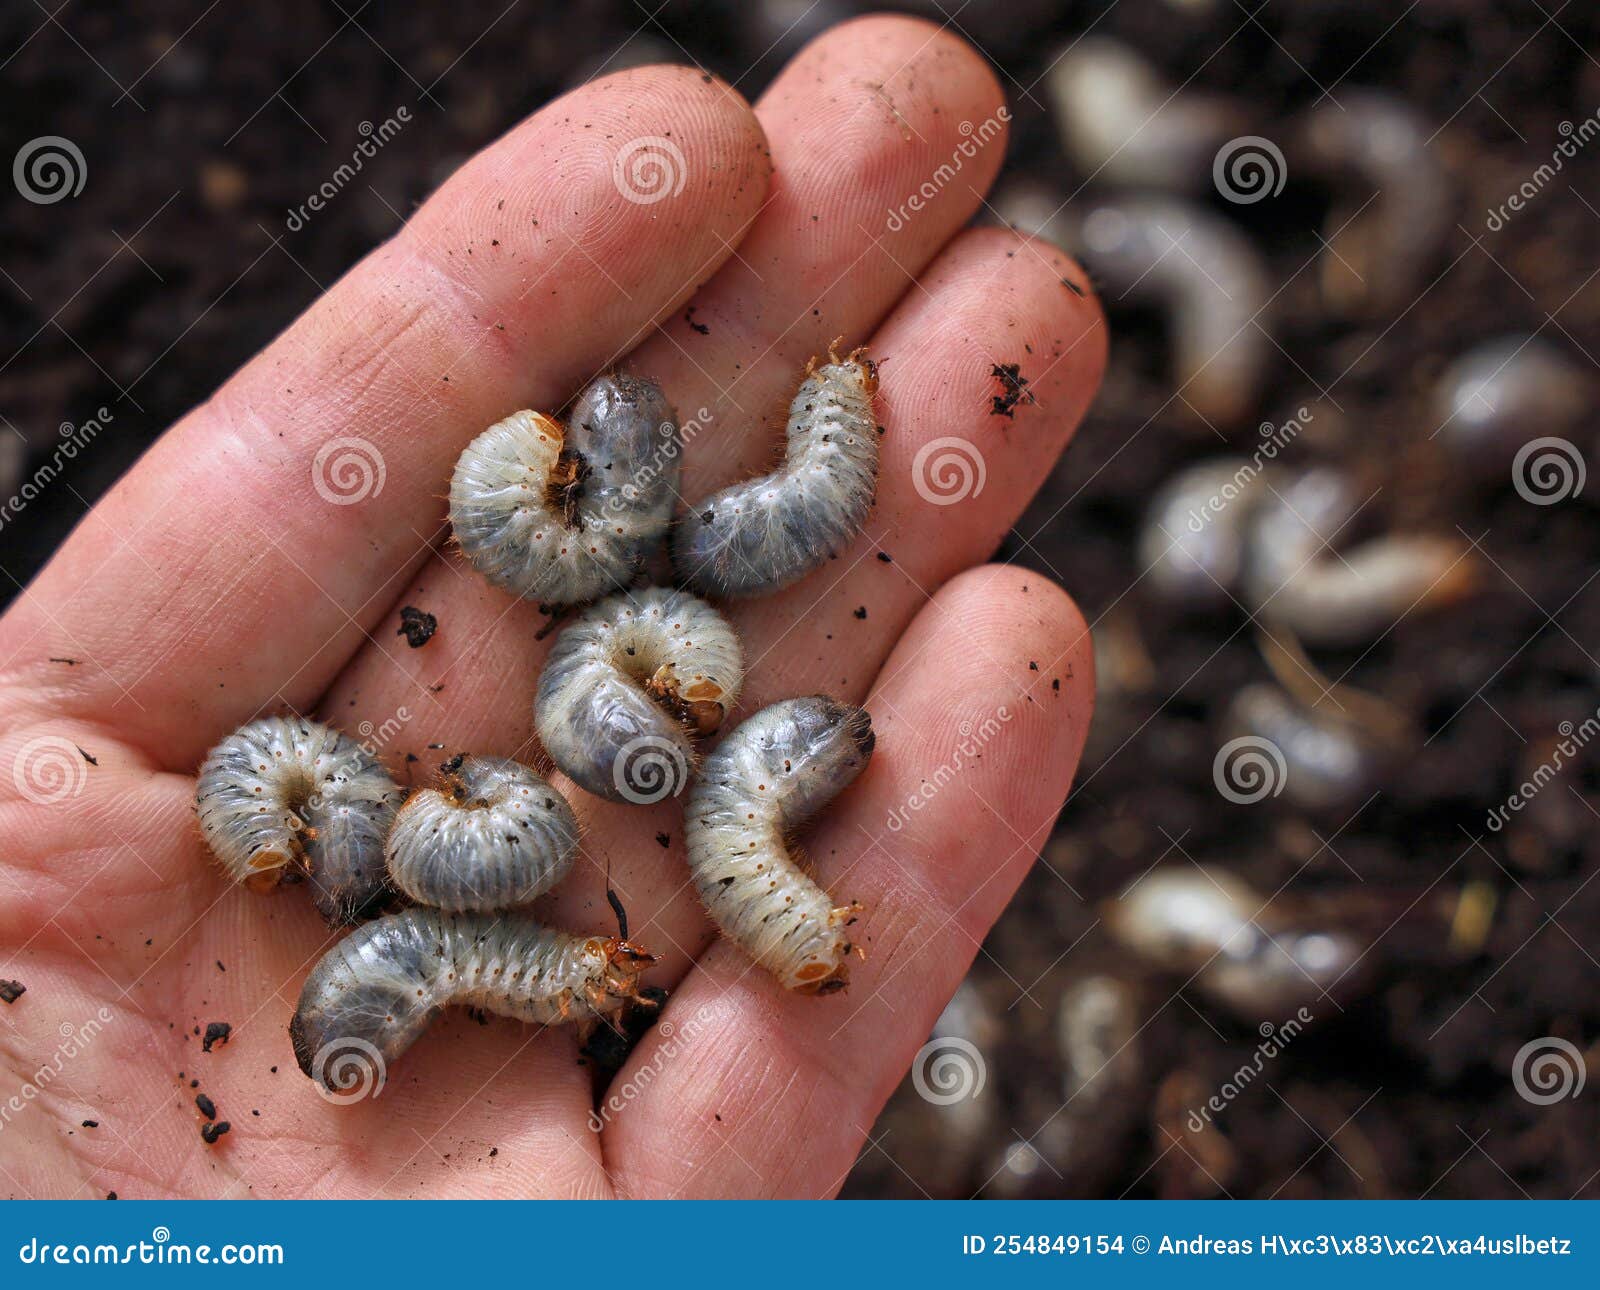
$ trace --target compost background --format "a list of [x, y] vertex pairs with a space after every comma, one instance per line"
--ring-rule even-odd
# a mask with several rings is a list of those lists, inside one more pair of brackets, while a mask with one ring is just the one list
[[[1232, 804], [1212, 782], [1218, 717], [1233, 692], [1267, 676], [1256, 633], [1239, 614], [1175, 615], [1140, 590], [1133, 539], [1149, 494], [1178, 467], [1227, 448], [1171, 401], [1160, 320], [1110, 303], [1114, 342], [1106, 392], [1001, 556], [1052, 574], [1080, 600], [1116, 677], [1073, 796], [1042, 862], [985, 946], [948, 1025], [982, 1053], [983, 1091], [950, 1107], [902, 1087], [845, 1187], [846, 1195], [1600, 1196], [1600, 1102], [1593, 1087], [1544, 1105], [1518, 1094], [1513, 1059], [1531, 1039], [1563, 1037], [1597, 1070], [1600, 1029], [1600, 795], [1586, 763], [1497, 835], [1484, 825], [1559, 729], [1596, 711], [1599, 529], [1588, 496], [1534, 507], [1509, 488], [1466, 488], [1429, 438], [1431, 381], [1472, 342], [1508, 331], [1538, 331], [1587, 368], [1600, 344], [1600, 155], [1580, 155], [1497, 233], [1484, 217], [1548, 160], [1568, 124], [1600, 110], [1600, 22], [1586, 4], [1423, 1], [1408, 7], [1266, 0], [1122, 0], [1120, 4], [931, 2], [909, 8], [950, 24], [995, 61], [1016, 117], [1007, 168], [1075, 194], [1084, 180], [1064, 160], [1039, 79], [1062, 46], [1088, 30], [1130, 40], [1174, 83], [1234, 93], [1258, 115], [1262, 134], [1346, 86], [1389, 88], [1436, 125], [1460, 220], [1409, 308], [1362, 324], [1328, 318], [1307, 272], [1330, 196], [1293, 175], [1282, 196], [1247, 208], [1209, 200], [1260, 243], [1283, 290], [1272, 311], [1279, 362], [1261, 407], [1268, 421], [1315, 403], [1318, 420], [1285, 454], [1290, 461], [1339, 459], [1382, 483], [1370, 526], [1428, 524], [1467, 535], [1483, 553], [1478, 594], [1449, 612], [1410, 616], [1372, 647], [1317, 655], [1318, 665], [1403, 711], [1419, 735], [1374, 799], [1347, 819], [1304, 819], [1285, 803]], [[92, 503], [165, 426], [202, 399], [403, 218], [461, 161], [550, 97], [603, 67], [667, 57], [703, 64], [754, 98], [806, 36], [855, 10], [853, 4], [533, 3], [68, 4], [6, 5], [0, 18], [0, 153], [47, 133], [73, 139], [89, 162], [82, 194], [45, 207], [0, 192], [0, 433], [25, 440], [31, 467], [50, 455], [61, 431], [110, 410], [108, 425], [0, 535], [3, 595], [15, 595]], [[1156, 862], [1223, 864], [1268, 893], [1283, 887], [1315, 918], [1361, 920], [1375, 935], [1373, 988], [1320, 1015], [1198, 1136], [1181, 1121], [1255, 1053], [1260, 1037], [1196, 994], [1134, 966], [1105, 941], [1098, 905]], [[1064, 989], [1091, 970], [1138, 977], [1145, 1009], [1131, 1077], [1087, 1133], [1065, 1134], [1056, 1011]], [[360, 121], [380, 123], [405, 104], [413, 119], [301, 232], [284, 221], [352, 153]], [[1461, 892], [1490, 915], [1480, 935], [1460, 936]]]

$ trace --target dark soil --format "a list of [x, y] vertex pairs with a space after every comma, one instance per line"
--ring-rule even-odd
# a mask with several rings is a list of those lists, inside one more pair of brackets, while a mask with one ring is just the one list
[[[1317, 666], [1403, 710], [1423, 732], [1376, 799], [1351, 818], [1303, 819], [1279, 801], [1239, 807], [1219, 797], [1210, 778], [1219, 716], [1239, 686], [1268, 677], [1254, 632], [1241, 615], [1179, 616], [1140, 590], [1132, 540], [1146, 498], [1179, 467], [1227, 447], [1172, 411], [1163, 336], [1151, 317], [1115, 309], [1107, 389], [1070, 452], [1002, 555], [1059, 577], [1098, 628], [1102, 676], [1115, 671], [1078, 785], [1045, 857], [975, 963], [963, 1019], [985, 1058], [986, 1089], [967, 1109], [929, 1104], [906, 1082], [845, 1189], [848, 1195], [1600, 1196], [1600, 1103], [1593, 1094], [1537, 1106], [1513, 1087], [1512, 1059], [1528, 1041], [1553, 1036], [1572, 1042], [1600, 1076], [1599, 776], [1586, 764], [1494, 835], [1483, 820], [1540, 760], [1562, 721], [1579, 723], [1599, 705], [1600, 530], [1587, 499], [1534, 508], [1509, 489], [1469, 489], [1427, 441], [1429, 382], [1469, 344], [1511, 330], [1537, 330], [1579, 360], [1600, 348], [1600, 145], [1579, 157], [1498, 233], [1483, 219], [1550, 157], [1562, 127], [1600, 109], [1600, 20], [1590, 7], [1470, 0], [1402, 7], [1309, 0], [1262, 5], [971, 0], [956, 23], [994, 59], [1015, 115], [1009, 170], [1076, 192], [1081, 180], [1062, 157], [1038, 79], [1062, 44], [1089, 28], [1136, 42], [1177, 83], [1241, 96], [1273, 138], [1295, 112], [1356, 85], [1392, 89], [1442, 129], [1432, 143], [1457, 184], [1457, 228], [1428, 274], [1434, 285], [1403, 316], [1339, 323], [1322, 309], [1310, 260], [1330, 197], [1293, 177], [1281, 199], [1216, 210], [1245, 227], [1270, 256], [1280, 361], [1260, 411], [1269, 420], [1316, 402], [1318, 419], [1287, 456], [1350, 462], [1383, 487], [1368, 522], [1462, 528], [1486, 556], [1477, 597], [1437, 616], [1414, 615], [1370, 649], [1316, 653]], [[163, 428], [196, 404], [401, 221], [462, 159], [600, 64], [646, 22], [628, 0], [353, 7], [291, 0], [268, 11], [146, 0], [73, 4], [55, 26], [28, 4], [0, 10], [1, 157], [41, 134], [70, 137], [87, 157], [87, 182], [77, 198], [37, 207], [4, 190], [0, 302], [0, 432], [26, 439], [30, 470], [49, 458], [66, 427], [105, 423], [57, 484], [0, 529], [5, 596], [26, 583], [82, 514]], [[1101, 1117], [1065, 1136], [1055, 1014], [1064, 989], [1090, 971], [1135, 972], [1097, 928], [1097, 905], [1156, 861], [1226, 865], [1265, 892], [1281, 887], [1329, 921], [1377, 910], [1376, 986], [1295, 1039], [1202, 1135], [1185, 1134], [1182, 1118], [1253, 1055], [1260, 1037], [1193, 993], [1145, 976], [1136, 1074]], [[795, 6], [672, 2], [624, 50], [624, 61], [692, 57], [754, 96], [804, 37], [857, 7], [838, 0]], [[304, 228], [288, 217], [352, 150], [354, 122], [382, 122], [404, 104], [413, 120]], [[1464, 890], [1494, 898], [1486, 930], [1466, 943], [1452, 934]], [[1026, 391], [997, 372], [996, 412]]]

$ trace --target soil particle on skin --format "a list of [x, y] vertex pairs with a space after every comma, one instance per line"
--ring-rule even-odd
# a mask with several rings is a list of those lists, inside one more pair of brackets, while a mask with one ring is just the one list
[[868, 612], [866, 606], [859, 606], [853, 612], [853, 616], [859, 620], [865, 620], [868, 616]]
[[106, 1195], [105, 1200], [114, 1201], [119, 1199], [117, 1191], [109, 1191]]
[[669, 847], [671, 842], [671, 837], [669, 833], [663, 832], [658, 832], [655, 836], [656, 842], [664, 849]]
[[1034, 403], [1034, 395], [1028, 390], [1029, 380], [1020, 374], [1020, 364], [993, 364], [991, 375], [1001, 383], [1002, 393], [992, 397], [991, 414], [1012, 419], [1018, 403]]
[[26, 992], [26, 988], [20, 981], [7, 979], [0, 981], [0, 1001], [11, 1005]]
[[226, 1022], [207, 1022], [202, 1044], [203, 1052], [210, 1053], [216, 1044], [226, 1044], [231, 1036], [231, 1024]]
[[195, 1104], [207, 1120], [216, 1120], [216, 1108], [212, 1099], [204, 1093], [198, 1093], [195, 1098]]
[[214, 1145], [220, 1138], [231, 1130], [231, 1123], [225, 1120], [208, 1122], [202, 1125], [200, 1129], [200, 1136], [207, 1145]]
[[405, 637], [408, 645], [414, 649], [420, 648], [433, 638], [438, 626], [436, 616], [413, 606], [407, 605], [400, 610], [401, 624], [396, 633]]
[[81, 1127], [88, 1129], [98, 1128], [99, 1124], [99, 1120], [86, 1119], [81, 1122]]

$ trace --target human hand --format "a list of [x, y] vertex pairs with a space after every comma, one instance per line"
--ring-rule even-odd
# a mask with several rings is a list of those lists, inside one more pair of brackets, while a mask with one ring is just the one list
[[[962, 231], [1004, 158], [1002, 93], [978, 55], [944, 31], [910, 19], [874, 17], [837, 28], [806, 49], [751, 111], [730, 87], [687, 67], [652, 67], [594, 81], [553, 104], [479, 155], [261, 355], [170, 431], [93, 511], [0, 624], [0, 964], [28, 992], [0, 1014], [8, 1087], [33, 1089], [0, 1124], [0, 1183], [16, 1195], [830, 1195], [1052, 826], [1079, 756], [1093, 696], [1090, 638], [1074, 605], [1042, 576], [983, 562], [1045, 477], [1091, 399], [1105, 359], [1105, 327], [1082, 272], [1054, 247], [995, 229]], [[286, 1029], [302, 979], [334, 937], [297, 891], [258, 896], [230, 886], [203, 847], [193, 816], [194, 768], [217, 738], [266, 711], [311, 712], [376, 745], [400, 782], [426, 783], [443, 748], [535, 759], [532, 712], [545, 616], [488, 585], [442, 546], [444, 493], [456, 455], [475, 433], [517, 407], [556, 409], [594, 373], [616, 362], [661, 384], [692, 434], [680, 487], [690, 501], [770, 466], [797, 373], [836, 337], [867, 345], [881, 368], [882, 459], [876, 508], [850, 551], [781, 595], [731, 606], [749, 669], [739, 717], [781, 697], [820, 692], [868, 705], [878, 736], [874, 762], [805, 841], [824, 886], [867, 907], [849, 991], [823, 998], [790, 996], [712, 933], [687, 881], [678, 804], [616, 807], [560, 781], [585, 829], [578, 871], [536, 911], [555, 927], [610, 932], [607, 874], [672, 996], [658, 1023], [599, 1094], [570, 1034], [448, 1014], [395, 1065], [381, 1098], [333, 1107], [296, 1071]], [[400, 605], [435, 614], [438, 634], [414, 651], [395, 636]], [[193, 1105], [195, 1078], [234, 1132], [206, 1146]], [[928, 445], [947, 439], [979, 477], [954, 485]], [[1009, 363], [1029, 382], [1007, 416], [993, 407]], [[229, 1021], [231, 1041], [204, 1055], [194, 1028]], [[625, 164], [637, 144], [664, 162], [657, 174]], [[340, 457], [366, 460], [366, 479], [340, 470]]]

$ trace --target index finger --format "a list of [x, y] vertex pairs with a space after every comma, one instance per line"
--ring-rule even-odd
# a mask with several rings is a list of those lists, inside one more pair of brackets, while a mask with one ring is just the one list
[[[107, 720], [164, 766], [189, 766], [219, 734], [270, 704], [304, 709], [321, 693], [442, 532], [447, 481], [455, 456], [476, 431], [519, 407], [553, 408], [683, 301], [730, 253], [764, 199], [770, 170], [762, 133], [747, 105], [728, 87], [688, 67], [650, 67], [592, 82], [557, 101], [469, 162], [392, 240], [374, 251], [211, 399], [171, 429], [93, 511], [0, 624], [0, 668], [57, 714]], [[74, 656], [85, 666], [50, 669], [49, 657]]]

